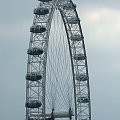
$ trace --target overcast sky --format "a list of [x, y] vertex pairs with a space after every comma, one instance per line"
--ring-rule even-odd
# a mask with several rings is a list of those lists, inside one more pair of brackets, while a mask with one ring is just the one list
[[[120, 120], [120, 46], [120, 1], [118, 0], [111, 1], [105, 0], [73, 0], [77, 5], [77, 9], [80, 17], [84, 35], [87, 53], [90, 79], [91, 96], [92, 110], [92, 120]], [[24, 106], [25, 100], [25, 77], [26, 71], [27, 55], [26, 51], [28, 47], [30, 33], [29, 32], [29, 28], [32, 24], [33, 18], [33, 10], [38, 4], [38, 0], [11, 0], [13, 1], [5, 0], [1, 0], [0, 3], [0, 76], [0, 120], [25, 120], [25, 110]]]

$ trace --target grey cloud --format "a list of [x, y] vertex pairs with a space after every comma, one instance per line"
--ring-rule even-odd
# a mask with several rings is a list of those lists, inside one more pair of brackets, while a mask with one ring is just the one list
[[73, 0], [75, 4], [76, 2], [77, 6], [81, 6], [82, 8], [83, 5], [97, 7], [110, 7], [111, 9], [111, 7], [116, 9], [120, 9], [120, 5], [119, 7], [120, 3], [120, 1], [118, 0]]
[[15, 23], [16, 21], [20, 21], [24, 19], [32, 19], [33, 17], [33, 9], [38, 6], [38, 1], [22, 0], [18, 1], [20, 0], [12, 0], [12, 2], [8, 0], [6, 1], [7, 0], [3, 1], [2, 1], [0, 5], [0, 12], [1, 18], [1, 22], [11, 22]]
[[119, 74], [120, 68], [120, 62], [119, 64], [120, 58], [119, 54], [120, 50], [120, 47], [119, 49], [120, 42], [119, 40], [120, 36], [119, 32], [120, 28], [120, 11], [117, 6], [115, 7], [106, 5], [98, 4], [96, 8], [92, 2], [88, 7], [87, 3], [83, 5], [79, 4], [81, 7], [77, 8], [81, 19], [81, 23], [83, 28], [83, 31], [85, 38], [86, 47], [88, 59], [89, 72], [90, 78], [91, 93], [92, 109], [92, 119], [99, 119], [97, 120], [103, 119], [107, 119], [111, 120], [112, 119], [120, 119], [119, 111], [120, 103], [120, 96], [118, 95], [120, 90], [119, 86], [120, 82], [119, 80], [120, 76]]

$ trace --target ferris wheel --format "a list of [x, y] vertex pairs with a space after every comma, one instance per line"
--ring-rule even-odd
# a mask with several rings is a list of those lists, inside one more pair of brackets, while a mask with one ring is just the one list
[[76, 5], [70, 0], [38, 0], [39, 4], [37, 8], [34, 9], [34, 17], [33, 24], [30, 28], [31, 33], [29, 47], [27, 51], [28, 57], [27, 65], [26, 84], [26, 101], [25, 105], [26, 109], [26, 120], [46, 120], [63, 119], [68, 120], [66, 119], [79, 120], [91, 120], [90, 92], [89, 83], [89, 79], [87, 61], [86, 53], [85, 48], [84, 39], [80, 22], [76, 9]]

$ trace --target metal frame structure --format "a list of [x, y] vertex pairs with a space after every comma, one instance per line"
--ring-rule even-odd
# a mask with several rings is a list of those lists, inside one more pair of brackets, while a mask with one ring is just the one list
[[[67, 117], [71, 119], [72, 119], [73, 114], [75, 120], [91, 120], [91, 115], [90, 96], [89, 79], [87, 62], [87, 58], [85, 48], [84, 39], [80, 22], [76, 9], [76, 5], [70, 0], [37, 0], [40, 1], [38, 8], [34, 9], [34, 13], [35, 15], [32, 27], [30, 29], [31, 34], [30, 39], [29, 48], [27, 52], [28, 54], [27, 70], [26, 79], [26, 105], [25, 103], [26, 109], [26, 120], [44, 120]], [[68, 43], [71, 59], [71, 63], [73, 76], [74, 96], [74, 108], [75, 113], [72, 114], [71, 108], [67, 111], [61, 112], [63, 111], [54, 112], [54, 108], [50, 113], [46, 113], [45, 93], [46, 91], [46, 71], [47, 57], [47, 53], [49, 41], [49, 37], [51, 25], [52, 20], [55, 9], [59, 10], [64, 23], [65, 28], [68, 41]]]

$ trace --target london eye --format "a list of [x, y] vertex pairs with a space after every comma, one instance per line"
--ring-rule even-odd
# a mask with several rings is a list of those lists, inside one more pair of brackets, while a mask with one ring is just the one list
[[76, 9], [76, 5], [70, 0], [38, 0], [39, 2], [38, 7], [34, 9], [34, 18], [32, 26], [30, 28], [31, 33], [30, 38], [29, 47], [27, 51], [28, 57], [27, 65], [26, 84], [26, 101], [25, 105], [26, 109], [26, 120], [46, 120], [63, 119], [68, 120], [66, 119], [75, 120], [91, 120], [91, 114], [90, 95], [89, 78], [87, 60], [84, 39], [81, 26], [79, 17]]

